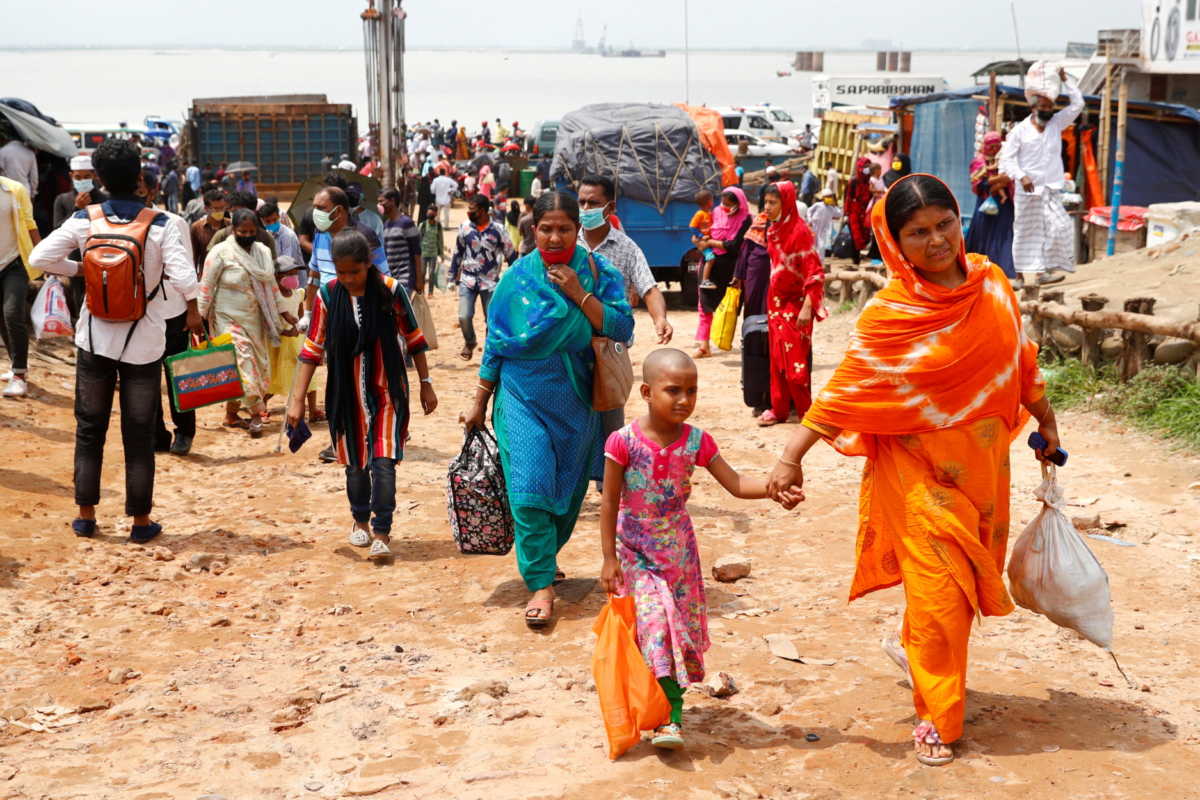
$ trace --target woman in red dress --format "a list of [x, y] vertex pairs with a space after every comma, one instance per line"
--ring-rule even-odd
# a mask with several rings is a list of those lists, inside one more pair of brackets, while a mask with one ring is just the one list
[[767, 297], [767, 308], [771, 379], [771, 408], [760, 416], [759, 425], [764, 427], [787, 421], [793, 408], [801, 419], [811, 404], [812, 338], [814, 321], [828, 316], [823, 304], [824, 282], [823, 263], [815, 247], [815, 235], [798, 213], [795, 186], [788, 180], [771, 185], [764, 193], [764, 210], [771, 223], [767, 231], [767, 247], [771, 261], [771, 273]]
[[849, 225], [854, 251], [851, 257], [855, 265], [860, 264], [861, 252], [870, 242], [871, 231], [868, 214], [873, 195], [870, 186], [870, 169], [871, 163], [867, 157], [860, 157], [856, 163], [854, 173], [847, 186], [844, 204], [844, 215]]

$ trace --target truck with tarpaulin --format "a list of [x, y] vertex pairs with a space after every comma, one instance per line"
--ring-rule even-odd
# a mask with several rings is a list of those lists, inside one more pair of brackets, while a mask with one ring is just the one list
[[720, 114], [710, 109], [655, 104], [611, 103], [589, 105], [567, 114], [560, 121], [550, 173], [552, 186], [571, 191], [585, 175], [594, 174], [611, 178], [616, 189], [615, 208], [623, 230], [643, 251], [658, 281], [678, 284], [686, 303], [695, 304], [699, 255], [692, 246], [689, 223], [696, 210], [694, 199], [698, 190], [707, 189], [717, 196], [723, 187], [736, 182], [732, 156], [725, 141]]

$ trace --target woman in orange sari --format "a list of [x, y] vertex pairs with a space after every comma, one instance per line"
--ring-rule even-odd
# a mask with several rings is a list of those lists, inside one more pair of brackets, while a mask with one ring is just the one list
[[786, 505], [802, 498], [802, 457], [822, 438], [844, 454], [867, 457], [860, 494], [856, 568], [849, 599], [902, 583], [907, 602], [897, 660], [909, 668], [917, 720], [914, 735], [917, 759], [930, 766], [953, 760], [951, 744], [962, 736], [968, 639], [975, 615], [1002, 616], [1014, 609], [1001, 577], [1009, 529], [1009, 446], [1032, 413], [1049, 445], [1040, 460], [1060, 445], [1056, 423], [1037, 364], [1037, 347], [1024, 335], [1018, 303], [1003, 272], [983, 256], [965, 253], [958, 207], [947, 186], [935, 177], [917, 174], [896, 182], [873, 210], [872, 227], [892, 279], [862, 311], [844, 359], [786, 447], [769, 481], [770, 493]]

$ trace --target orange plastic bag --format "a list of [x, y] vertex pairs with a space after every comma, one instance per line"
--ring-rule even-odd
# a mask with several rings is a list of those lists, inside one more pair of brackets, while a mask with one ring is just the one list
[[609, 757], [614, 760], [640, 741], [641, 731], [654, 729], [667, 722], [670, 714], [670, 704], [657, 680], [645, 662], [636, 641], [636, 620], [634, 600], [631, 596], [619, 597], [610, 595], [592, 628], [597, 637], [592, 666], [603, 720], [609, 744]]

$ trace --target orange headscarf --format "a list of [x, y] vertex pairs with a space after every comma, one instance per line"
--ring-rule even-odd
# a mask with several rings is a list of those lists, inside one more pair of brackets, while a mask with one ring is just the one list
[[[1015, 436], [1025, 420], [1022, 402], [1034, 402], [1043, 395], [1043, 384], [1037, 364], [1037, 347], [1024, 333], [1018, 301], [1001, 269], [981, 255], [959, 252], [959, 261], [967, 277], [961, 286], [949, 290], [924, 280], [906, 258], [886, 223], [887, 196], [873, 208], [872, 227], [891, 280], [863, 310], [843, 361], [804, 418], [818, 428], [842, 430], [834, 444], [844, 454], [874, 456], [874, 436], [912, 434], [942, 429], [993, 416], [1003, 419]], [[889, 193], [919, 175], [910, 175], [892, 185]]]

